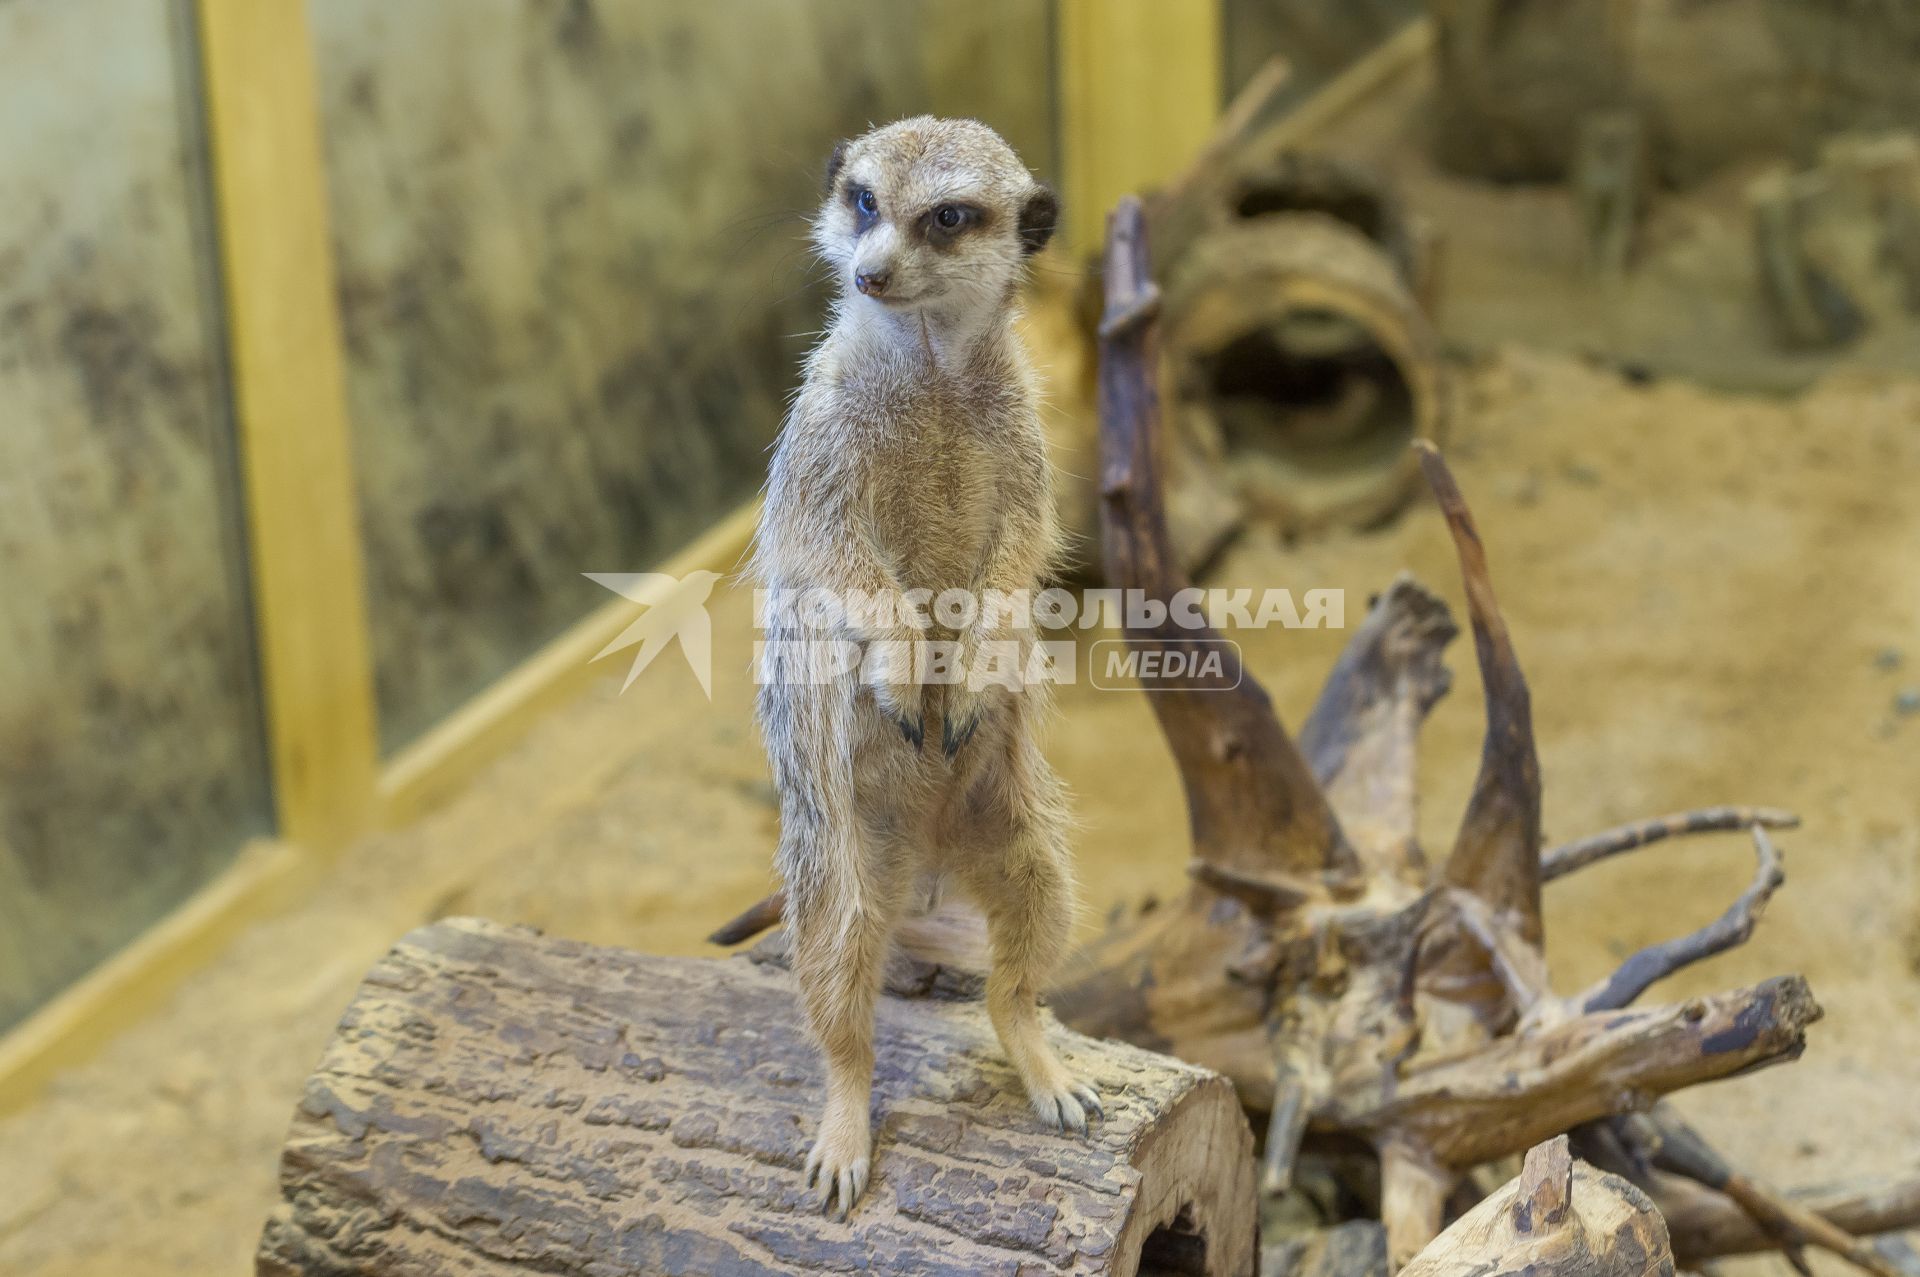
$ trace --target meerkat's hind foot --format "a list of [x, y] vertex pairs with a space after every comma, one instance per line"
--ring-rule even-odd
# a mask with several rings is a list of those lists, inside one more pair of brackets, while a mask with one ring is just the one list
[[1104, 1109], [1094, 1089], [1085, 1083], [1068, 1077], [1053, 1085], [1029, 1088], [1030, 1103], [1043, 1122], [1054, 1129], [1070, 1130], [1079, 1135], [1087, 1135], [1090, 1120], [1105, 1119]]
[[865, 1192], [870, 1176], [870, 1152], [863, 1148], [850, 1157], [851, 1148], [838, 1146], [847, 1143], [823, 1131], [809, 1151], [805, 1170], [807, 1188], [816, 1191], [816, 1200], [822, 1214], [834, 1214], [837, 1202], [839, 1218], [845, 1221], [854, 1205]]

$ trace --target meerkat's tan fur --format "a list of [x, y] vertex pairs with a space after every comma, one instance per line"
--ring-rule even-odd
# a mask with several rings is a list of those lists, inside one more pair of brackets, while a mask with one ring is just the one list
[[[761, 584], [785, 592], [1037, 591], [1060, 548], [1034, 375], [1012, 325], [1026, 257], [1045, 244], [1055, 221], [1055, 202], [998, 135], [979, 122], [918, 117], [877, 129], [835, 150], [813, 240], [842, 290], [776, 448], [754, 560]], [[874, 1007], [893, 928], [923, 882], [945, 878], [976, 900], [987, 920], [992, 962], [986, 995], [992, 1021], [1037, 1113], [1050, 1124], [1082, 1131], [1100, 1103], [1067, 1069], [1046, 1039], [1036, 997], [1067, 942], [1073, 908], [1064, 793], [1033, 738], [1045, 708], [1045, 687], [916, 682], [901, 655], [935, 635], [900, 620], [840, 635], [868, 652], [867, 674], [810, 683], [783, 653], [798, 630], [770, 626], [758, 710], [782, 809], [778, 865], [785, 882], [794, 971], [829, 1070], [826, 1104], [807, 1168], [825, 1207], [848, 1211], [868, 1183]], [[965, 671], [987, 643], [1032, 642], [1032, 630], [1006, 631], [1006, 615], [983, 614], [950, 637]]]

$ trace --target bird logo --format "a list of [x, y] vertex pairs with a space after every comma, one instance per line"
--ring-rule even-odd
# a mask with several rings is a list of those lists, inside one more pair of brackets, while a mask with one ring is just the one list
[[721, 574], [701, 569], [679, 578], [663, 573], [584, 573], [589, 579], [646, 609], [590, 659], [596, 661], [637, 643], [641, 644], [621, 689], [623, 693], [649, 664], [678, 637], [683, 651], [706, 696], [711, 700], [711, 620], [704, 607]]

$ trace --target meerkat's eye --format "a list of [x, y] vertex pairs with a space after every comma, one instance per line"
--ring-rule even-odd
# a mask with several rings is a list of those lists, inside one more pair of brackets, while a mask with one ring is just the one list
[[928, 242], [940, 248], [953, 244], [962, 233], [982, 220], [983, 215], [980, 209], [964, 203], [944, 203], [935, 206], [922, 215], [921, 225]]
[[860, 213], [870, 217], [877, 215], [878, 210], [876, 197], [872, 191], [867, 189], [861, 189], [855, 199], [856, 207]]

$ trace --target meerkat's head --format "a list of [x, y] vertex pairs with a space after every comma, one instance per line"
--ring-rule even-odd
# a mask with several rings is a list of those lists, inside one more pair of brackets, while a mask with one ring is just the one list
[[828, 163], [825, 202], [814, 224], [813, 238], [823, 258], [834, 267], [848, 301], [903, 312], [958, 316], [1006, 305], [1027, 258], [1046, 244], [1054, 229], [1058, 208], [1053, 192], [1036, 180], [1007, 143], [990, 128], [974, 120], [915, 117], [882, 127], [836, 147]]

